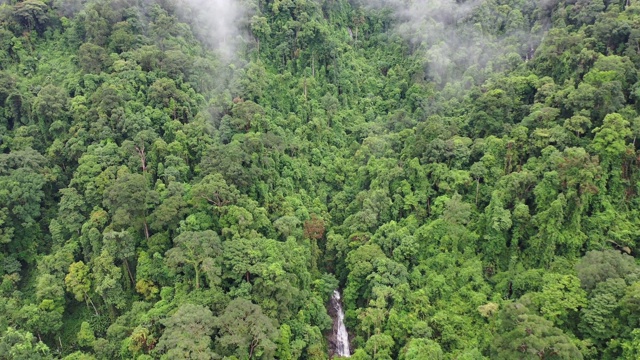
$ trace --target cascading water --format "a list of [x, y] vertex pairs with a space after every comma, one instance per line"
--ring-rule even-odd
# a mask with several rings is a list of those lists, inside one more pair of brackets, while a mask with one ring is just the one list
[[334, 290], [331, 302], [336, 314], [334, 321], [334, 328], [333, 328], [335, 340], [335, 355], [343, 357], [350, 357], [349, 341], [348, 334], [346, 327], [344, 323], [344, 313], [341, 304], [341, 296], [339, 290]]

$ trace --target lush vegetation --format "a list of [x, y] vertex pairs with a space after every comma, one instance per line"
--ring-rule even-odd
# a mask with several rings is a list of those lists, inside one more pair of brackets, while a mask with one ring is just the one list
[[633, 0], [488, 0], [475, 3], [443, 27], [463, 43], [443, 53], [445, 37], [432, 31], [418, 37], [420, 19], [405, 27], [391, 9], [339, 0], [253, 0], [241, 5], [247, 9], [232, 58], [219, 57], [207, 31], [198, 31], [198, 9], [169, 1], [93, 0], [87, 2], [26, 0], [0, 4], [0, 359], [326, 359], [330, 355], [325, 336], [333, 324], [325, 306], [334, 288], [342, 288], [354, 359], [636, 359], [640, 357], [640, 267], [634, 258], [640, 237], [640, 81], [640, 5]]

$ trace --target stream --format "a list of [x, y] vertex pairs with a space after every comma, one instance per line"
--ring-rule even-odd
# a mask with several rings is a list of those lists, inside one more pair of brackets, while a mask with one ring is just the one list
[[334, 355], [341, 357], [350, 357], [349, 340], [349, 336], [344, 321], [344, 312], [342, 308], [341, 295], [338, 290], [334, 290], [330, 303], [332, 307], [333, 312], [335, 312], [332, 338], [333, 342], [332, 344]]

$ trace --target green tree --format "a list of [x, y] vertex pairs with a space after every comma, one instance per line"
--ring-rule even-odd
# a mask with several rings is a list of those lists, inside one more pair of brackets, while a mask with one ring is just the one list
[[103, 203], [110, 211], [112, 218], [112, 225], [116, 231], [131, 227], [144, 230], [145, 238], [148, 239], [150, 235], [147, 219], [148, 210], [153, 202], [155, 202], [157, 194], [153, 191], [149, 189], [148, 181], [143, 174], [133, 174], [124, 169], [113, 184], [105, 190]]
[[195, 271], [195, 288], [200, 289], [200, 277], [201, 271], [205, 272], [211, 285], [215, 284], [220, 278], [221, 265], [222, 245], [217, 233], [210, 230], [196, 232], [190, 231], [183, 232], [174, 239], [174, 247], [166, 252], [167, 261], [170, 266], [178, 268], [188, 264]]
[[38, 0], [25, 0], [25, 1], [17, 3], [14, 8], [13, 15], [20, 24], [26, 31], [35, 30], [42, 32], [50, 20], [48, 8], [47, 4]]
[[256, 305], [245, 299], [238, 298], [230, 302], [224, 311], [215, 321], [215, 327], [219, 329], [219, 334], [217, 338], [217, 342], [223, 354], [233, 355], [239, 358], [257, 359], [268, 358], [272, 357], [276, 349], [277, 327], [274, 321], [263, 314], [260, 306]]
[[548, 273], [542, 276], [544, 284], [541, 293], [532, 293], [532, 300], [538, 305], [543, 316], [557, 325], [561, 325], [571, 323], [572, 319], [572, 315], [587, 304], [586, 292], [580, 288], [580, 282], [578, 278], [572, 275], [564, 275]]
[[210, 310], [202, 306], [187, 303], [180, 306], [175, 313], [161, 323], [166, 327], [158, 342], [156, 349], [163, 359], [211, 359], [216, 357], [215, 353], [210, 349], [211, 343], [211, 336], [214, 330], [215, 319]]
[[630, 137], [632, 133], [629, 127], [630, 123], [619, 114], [609, 114], [604, 119], [603, 125], [594, 129], [593, 132], [595, 134], [593, 141], [593, 146], [597, 153], [601, 155], [605, 159], [612, 159], [620, 156], [626, 151], [627, 147], [625, 140]]
[[37, 360], [54, 359], [48, 347], [40, 341], [31, 333], [22, 331], [9, 327], [6, 330], [0, 338], [0, 352], [3, 358], [14, 360]]
[[12, 151], [8, 154], [0, 154], [0, 205], [0, 220], [3, 224], [3, 228], [0, 232], [0, 238], [5, 245], [5, 249], [14, 254], [21, 260], [32, 262], [37, 244], [33, 241], [40, 236], [40, 228], [37, 223], [41, 216], [41, 203], [45, 196], [44, 187], [48, 180], [44, 177], [46, 159], [36, 151], [32, 149]]
[[103, 47], [88, 42], [81, 45], [78, 54], [78, 61], [82, 69], [85, 73], [92, 74], [98, 74], [108, 66], [109, 58], [107, 53]]
[[95, 337], [94, 332], [91, 326], [88, 322], [82, 322], [80, 329], [76, 335], [78, 345], [85, 347], [91, 348], [96, 340]]
[[65, 121], [68, 99], [68, 95], [63, 89], [53, 85], [45, 85], [40, 91], [33, 104], [35, 114], [43, 120], [45, 124], [49, 125], [58, 120]]
[[582, 355], [578, 349], [560, 329], [553, 327], [552, 323], [537, 315], [531, 314], [527, 308], [521, 303], [512, 303], [507, 305], [500, 311], [500, 326], [492, 347], [492, 356], [498, 359], [543, 359], [547, 358], [568, 359], [583, 359]]
[[440, 360], [444, 359], [444, 355], [442, 350], [438, 343], [430, 339], [414, 338], [409, 341], [406, 346], [402, 351], [401, 349], [401, 354], [404, 354], [404, 359], [409, 360], [425, 360], [429, 359]]
[[576, 265], [577, 275], [583, 288], [589, 292], [596, 288], [598, 284], [609, 279], [618, 279], [616, 278], [627, 279], [631, 282], [637, 281], [640, 275], [640, 268], [635, 262], [634, 258], [626, 254], [623, 254], [618, 251], [612, 250], [604, 250], [602, 251], [590, 251], [585, 254]]
[[92, 271], [95, 289], [95, 292], [102, 297], [104, 303], [110, 307], [111, 315], [114, 316], [116, 312], [116, 308], [121, 310], [125, 308], [127, 303], [127, 298], [122, 286], [122, 273], [121, 268], [114, 265], [114, 258], [105, 249], [99, 255], [92, 259]]

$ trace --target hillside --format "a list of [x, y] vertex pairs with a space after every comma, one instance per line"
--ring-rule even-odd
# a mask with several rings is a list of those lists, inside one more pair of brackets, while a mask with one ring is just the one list
[[640, 5], [634, 0], [382, 0], [378, 1], [318, 0], [0, 0], [0, 360], [37, 359], [329, 359], [333, 354], [329, 341], [335, 315], [326, 309], [336, 288], [341, 291], [353, 359], [638, 359], [640, 355], [640, 266], [635, 258], [640, 244], [640, 136]]

